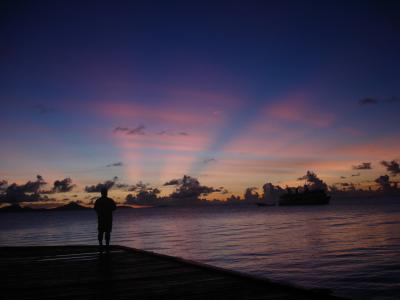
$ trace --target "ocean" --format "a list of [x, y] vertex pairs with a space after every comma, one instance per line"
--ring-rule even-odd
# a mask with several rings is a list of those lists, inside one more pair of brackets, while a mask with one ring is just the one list
[[[354, 299], [400, 299], [400, 199], [342, 199], [325, 206], [271, 207], [258, 207], [254, 205], [152, 208], [138, 209], [120, 209], [115, 212], [112, 243], [143, 249], [202, 262], [209, 264], [269, 278], [276, 281], [286, 282], [310, 288], [326, 288], [332, 290], [335, 295], [344, 296]], [[84, 211], [36, 212], [18, 213], [1, 213], [0, 218], [0, 246], [97, 244], [96, 217], [94, 210]]]

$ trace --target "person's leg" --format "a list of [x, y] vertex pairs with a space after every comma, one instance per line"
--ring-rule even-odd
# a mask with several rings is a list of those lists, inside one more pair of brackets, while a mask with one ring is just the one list
[[104, 245], [103, 244], [102, 240], [103, 242], [103, 237], [104, 231], [100, 231], [99, 229], [98, 234], [99, 247], [100, 246]]
[[111, 232], [107, 231], [106, 233], [105, 231], [105, 235], [106, 245], [109, 246], [110, 242], [110, 240]]

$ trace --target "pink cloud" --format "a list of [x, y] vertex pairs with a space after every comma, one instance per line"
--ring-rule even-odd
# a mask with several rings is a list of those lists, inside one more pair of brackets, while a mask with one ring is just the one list
[[345, 126], [340, 128], [340, 131], [346, 134], [351, 136], [358, 137], [363, 136], [365, 133], [361, 130], [354, 127], [349, 126]]
[[398, 158], [400, 151], [400, 143], [397, 138], [393, 137], [394, 138], [379, 138], [374, 141], [364, 142], [359, 143], [355, 144], [338, 145], [335, 147], [330, 149], [331, 152], [341, 156], [356, 157], [362, 159], [375, 159], [380, 160]]
[[148, 106], [132, 102], [133, 103], [119, 102], [120, 103], [112, 102], [104, 102], [100, 103], [97, 103], [95, 109], [106, 117], [117, 119], [117, 118], [130, 119], [134, 118], [143, 120], [145, 121], [161, 123], [178, 126], [185, 126], [198, 125], [204, 123], [214, 123], [218, 121], [212, 114], [212, 112], [202, 111], [177, 107], [168, 105], [164, 105], [157, 107]]
[[269, 107], [267, 111], [267, 116], [269, 116], [278, 119], [295, 123], [301, 123], [312, 126], [317, 127], [327, 127], [333, 123], [333, 114], [323, 113], [312, 109], [310, 104], [305, 102], [287, 102], [285, 103], [280, 103]]
[[317, 104], [311, 101], [311, 97], [305, 93], [300, 93], [296, 94], [292, 94], [266, 106], [265, 111], [266, 116], [279, 120], [294, 123], [298, 123], [320, 128], [327, 127], [333, 124], [334, 120], [334, 115], [319, 108]]
[[92, 104], [90, 109], [110, 119], [139, 119], [144, 122], [155, 123], [173, 126], [218, 126], [225, 122], [227, 117], [234, 111], [244, 103], [241, 99], [224, 92], [214, 92], [181, 88], [164, 88], [164, 98], [155, 103], [142, 104], [146, 102], [141, 99], [137, 101], [98, 101]]

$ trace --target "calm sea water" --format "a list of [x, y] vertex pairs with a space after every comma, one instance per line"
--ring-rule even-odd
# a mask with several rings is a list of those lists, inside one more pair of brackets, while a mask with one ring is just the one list
[[[113, 243], [149, 250], [199, 261], [218, 266], [267, 277], [274, 280], [288, 282], [307, 287], [328, 288], [334, 291], [334, 294], [359, 299], [400, 299], [400, 199], [335, 200], [330, 206], [300, 207], [259, 207], [255, 206], [176, 208], [122, 209], [116, 211], [112, 239]], [[96, 244], [96, 219], [94, 211], [63, 212], [9, 213], [0, 215], [0, 245], [51, 245], [87, 243]]]

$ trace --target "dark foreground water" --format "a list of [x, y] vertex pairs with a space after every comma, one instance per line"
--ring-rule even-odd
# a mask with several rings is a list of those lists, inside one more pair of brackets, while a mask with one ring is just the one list
[[[195, 260], [222, 267], [263, 276], [279, 281], [289, 282], [308, 287], [328, 288], [333, 290], [334, 294], [359, 299], [400, 299], [400, 199], [335, 200], [330, 206], [302, 207], [259, 207], [253, 206], [221, 207], [126, 209], [121, 209], [115, 213], [115, 220], [112, 239], [113, 243], [144, 249]], [[56, 245], [96, 243], [96, 219], [94, 211], [62, 212], [5, 213], [0, 215], [0, 245]]]

